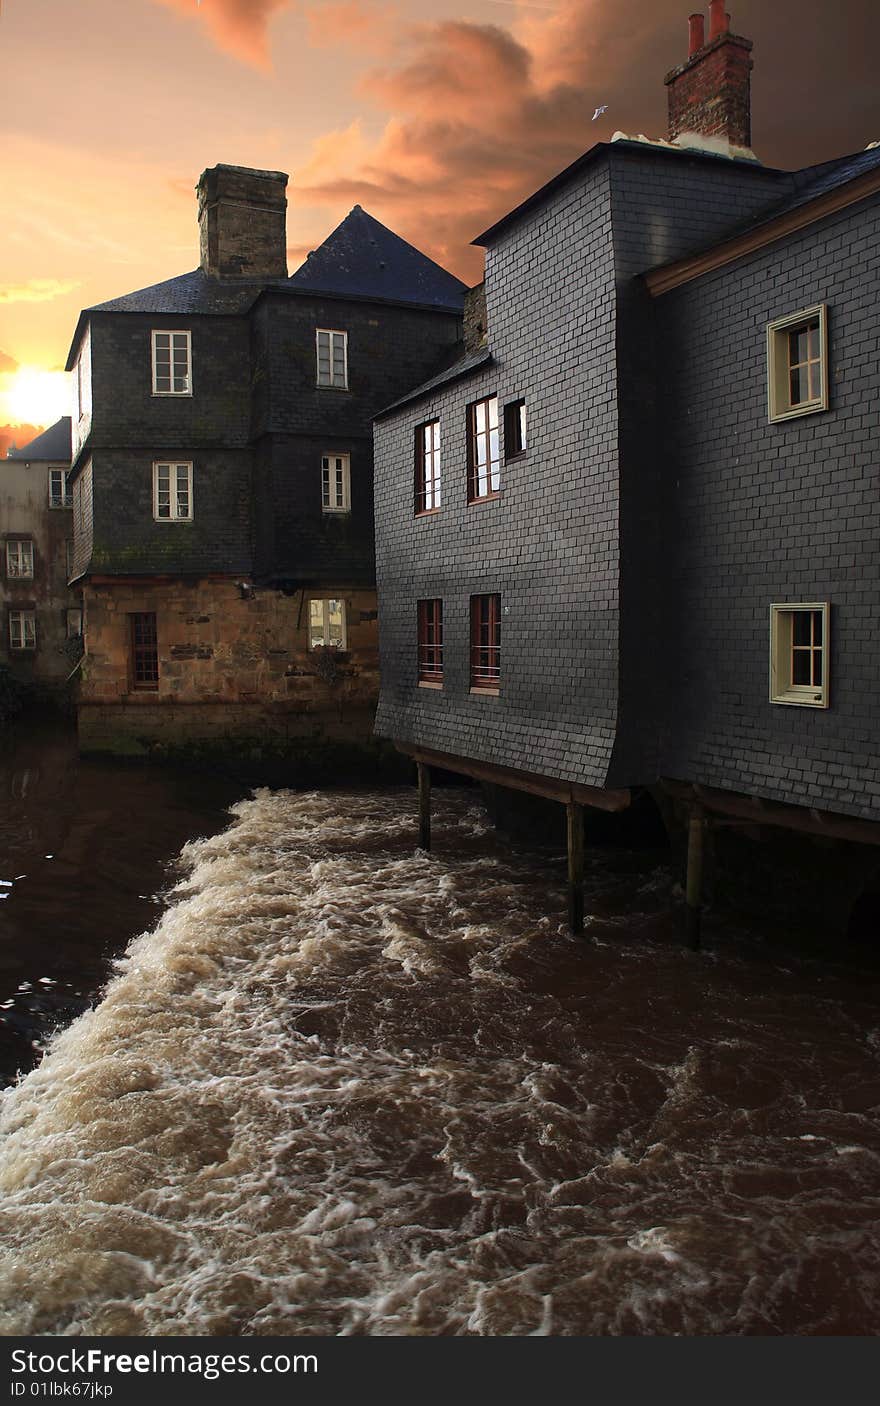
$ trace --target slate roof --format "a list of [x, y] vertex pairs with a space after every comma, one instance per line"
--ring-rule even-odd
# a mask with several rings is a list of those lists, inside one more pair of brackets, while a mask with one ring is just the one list
[[379, 419], [399, 409], [417, 399], [492, 362], [493, 358], [489, 348], [486, 346], [459, 356], [454, 362], [436, 375], [379, 412], [374, 418]]
[[766, 223], [833, 191], [849, 182], [880, 168], [880, 145], [857, 153], [834, 159], [816, 166], [793, 172], [794, 192], [782, 201], [767, 209], [758, 219], [750, 223], [749, 228]]
[[71, 459], [71, 417], [65, 416], [21, 449], [7, 451], [7, 459], [30, 461], [50, 461], [69, 463]]
[[295, 290], [417, 304], [461, 313], [466, 285], [356, 205], [345, 219], [290, 277], [289, 286]]
[[188, 273], [91, 307], [86, 311], [105, 312], [133, 312], [163, 314], [169, 313], [233, 315], [244, 312], [250, 307], [265, 285], [265, 280], [249, 280], [238, 283], [218, 280], [198, 269]]

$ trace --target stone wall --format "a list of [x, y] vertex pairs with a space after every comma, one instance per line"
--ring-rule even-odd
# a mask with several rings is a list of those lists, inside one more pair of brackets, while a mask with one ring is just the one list
[[[239, 587], [226, 577], [196, 581], [118, 581], [109, 586], [88, 582], [84, 591], [87, 653], [80, 696], [80, 737], [84, 747], [120, 750], [114, 740], [124, 736], [166, 742], [258, 735], [267, 731], [284, 736], [331, 736], [350, 740], [369, 737], [378, 685], [376, 604], [374, 591], [339, 592], [346, 603], [347, 649], [339, 652], [308, 649], [308, 593], [261, 589], [244, 599]], [[132, 677], [131, 614], [156, 612], [160, 680], [156, 689], [135, 688]]]

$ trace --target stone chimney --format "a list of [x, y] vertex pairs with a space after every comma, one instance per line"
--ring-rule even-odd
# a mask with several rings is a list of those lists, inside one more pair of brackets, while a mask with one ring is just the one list
[[725, 13], [725, 0], [711, 0], [709, 8], [709, 34], [705, 36], [705, 18], [702, 12], [689, 16], [689, 55], [687, 61], [667, 75], [669, 111], [669, 139], [686, 145], [688, 136], [712, 139], [718, 143], [719, 149], [734, 148], [751, 150], [750, 83], [752, 41], [730, 33], [730, 16]]
[[200, 266], [205, 273], [221, 279], [274, 279], [287, 277], [286, 233], [286, 190], [288, 175], [282, 172], [259, 170], [228, 165], [218, 165], [203, 172], [197, 185], [200, 238]]

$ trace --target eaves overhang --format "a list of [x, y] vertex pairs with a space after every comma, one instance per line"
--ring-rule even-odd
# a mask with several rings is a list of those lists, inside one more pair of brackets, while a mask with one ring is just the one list
[[702, 252], [660, 267], [644, 274], [644, 281], [651, 295], [657, 297], [773, 244], [827, 217], [880, 193], [880, 169], [875, 169], [830, 192], [749, 229]]

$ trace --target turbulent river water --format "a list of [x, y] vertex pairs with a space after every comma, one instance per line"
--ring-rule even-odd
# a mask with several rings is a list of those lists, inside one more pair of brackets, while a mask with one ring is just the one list
[[234, 805], [227, 829], [184, 847], [176, 886], [156, 924], [121, 955], [102, 1000], [57, 1035], [42, 1063], [3, 1095], [0, 1170], [0, 1331], [6, 1334], [297, 1335], [875, 1334], [880, 1296], [877, 1219], [880, 1160], [880, 997], [873, 972], [767, 950], [726, 927], [702, 955], [683, 950], [668, 913], [671, 880], [665, 868], [619, 851], [593, 852], [587, 885], [588, 942], [566, 935], [562, 861], [508, 846], [495, 835], [474, 791], [436, 790], [433, 853], [416, 852], [413, 791], [319, 792], [260, 791]]

